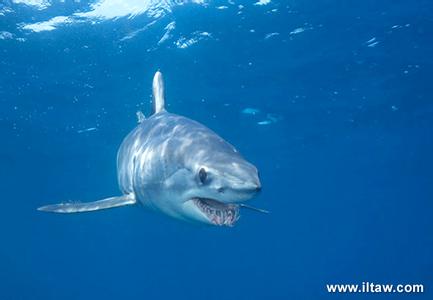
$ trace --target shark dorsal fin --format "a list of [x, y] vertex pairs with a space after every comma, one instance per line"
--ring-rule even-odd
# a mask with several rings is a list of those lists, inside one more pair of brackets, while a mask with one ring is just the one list
[[162, 74], [160, 71], [157, 71], [154, 76], [153, 81], [153, 113], [156, 114], [160, 112], [165, 110], [164, 88], [164, 84]]

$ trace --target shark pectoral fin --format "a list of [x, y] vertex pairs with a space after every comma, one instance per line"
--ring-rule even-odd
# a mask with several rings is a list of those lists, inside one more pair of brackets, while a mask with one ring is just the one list
[[73, 213], [94, 211], [99, 210], [129, 205], [135, 204], [136, 202], [135, 196], [132, 194], [125, 195], [116, 197], [112, 197], [92, 202], [82, 203], [62, 203], [43, 206], [38, 208], [37, 210], [41, 211], [59, 213]]
[[268, 214], [270, 213], [269, 211], [262, 209], [254, 207], [249, 205], [244, 204], [240, 204], [239, 203], [240, 207], [245, 208], [256, 211], [257, 212]]

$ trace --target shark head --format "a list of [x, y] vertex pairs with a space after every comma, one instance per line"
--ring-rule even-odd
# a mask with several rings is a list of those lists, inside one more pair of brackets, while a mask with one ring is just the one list
[[[177, 152], [174, 156], [179, 167], [177, 171], [165, 181], [165, 191], [171, 195], [166, 198], [171, 199], [168, 205], [169, 214], [180, 219], [188, 221], [223, 226], [233, 226], [240, 217], [240, 209], [245, 201], [249, 200], [260, 192], [261, 185], [257, 169], [254, 165], [244, 159], [235, 148], [204, 126], [188, 119], [187, 130], [181, 141], [178, 140], [176, 146]], [[188, 137], [192, 131], [194, 138]], [[178, 130], [177, 134], [182, 136], [181, 131]]]
[[226, 161], [209, 162], [201, 164], [195, 168], [195, 186], [186, 193], [187, 196], [183, 205], [185, 215], [194, 220], [203, 222], [214, 225], [222, 225], [233, 226], [240, 216], [240, 204], [256, 195], [261, 189], [261, 184], [259, 179], [257, 170], [253, 165], [242, 159], [227, 157]]

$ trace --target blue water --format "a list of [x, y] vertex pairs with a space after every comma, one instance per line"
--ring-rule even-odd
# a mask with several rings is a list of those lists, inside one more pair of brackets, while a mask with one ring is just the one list
[[[0, 5], [0, 181], [2, 205], [0, 211], [0, 299], [363, 299], [379, 295], [329, 295], [324, 285], [335, 283], [421, 283], [426, 287], [423, 294], [392, 294], [392, 299], [432, 299], [433, 275], [433, 4], [429, 1], [351, 1], [273, 0], [260, 6], [248, 1], [162, 1], [123, 1], [142, 8], [118, 7], [98, 13], [98, 1], [19, 1], [3, 0]], [[133, 206], [85, 214], [59, 215], [37, 212], [37, 206], [69, 200], [91, 201], [119, 194], [115, 162], [117, 150], [124, 136], [136, 125], [136, 110], [150, 114], [151, 80], [157, 68], [164, 72], [168, 110], [201, 121], [237, 147], [260, 170], [263, 192], [250, 203], [272, 211], [268, 216], [245, 210], [234, 228], [197, 227]]]

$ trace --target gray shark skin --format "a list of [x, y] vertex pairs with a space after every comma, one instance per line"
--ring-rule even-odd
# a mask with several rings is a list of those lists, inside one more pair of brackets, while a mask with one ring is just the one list
[[250, 199], [260, 191], [261, 185], [256, 167], [244, 159], [235, 148], [211, 130], [199, 123], [188, 118], [167, 112], [164, 107], [164, 88], [162, 75], [159, 71], [154, 75], [153, 88], [154, 99], [153, 104], [154, 114], [146, 119], [141, 112], [137, 113], [139, 124], [124, 139], [118, 151], [117, 160], [118, 181], [122, 196], [84, 203], [63, 203], [39, 207], [41, 211], [64, 213], [84, 212], [140, 203], [145, 207], [161, 212], [174, 218], [190, 222], [221, 226], [233, 226], [239, 218], [241, 207], [249, 208], [262, 212], [266, 211], [250, 207], [242, 202]]

